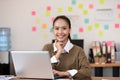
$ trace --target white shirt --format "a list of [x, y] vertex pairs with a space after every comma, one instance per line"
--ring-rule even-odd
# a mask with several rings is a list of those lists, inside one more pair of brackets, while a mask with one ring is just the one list
[[[73, 46], [74, 45], [70, 42], [69, 38], [65, 46], [62, 51], [62, 55], [64, 53], [65, 55], [65, 52], [68, 52], [69, 55], [69, 51]], [[78, 71], [75, 69], [70, 70], [66, 71], [69, 72], [71, 76], [74, 76]], [[57, 60], [55, 56], [54, 56], [52, 57], [51, 58], [51, 63], [55, 63], [59, 62], [58, 58]], [[55, 45], [55, 43], [53, 43], [54, 51], [54, 52], [58, 50], [57, 49]]]

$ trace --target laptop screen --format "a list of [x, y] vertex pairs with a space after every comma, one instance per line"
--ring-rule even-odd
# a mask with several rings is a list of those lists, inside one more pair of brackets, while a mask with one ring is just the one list
[[11, 51], [11, 54], [15, 70], [16, 76], [22, 78], [43, 78], [50, 79], [54, 79], [53, 72], [52, 73], [52, 68], [50, 60], [49, 52], [47, 51]]

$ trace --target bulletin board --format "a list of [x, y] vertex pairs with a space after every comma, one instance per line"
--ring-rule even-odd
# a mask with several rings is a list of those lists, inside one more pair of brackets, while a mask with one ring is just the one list
[[45, 43], [51, 43], [52, 39], [54, 39], [53, 33], [52, 30], [52, 23], [55, 17], [59, 15], [65, 15], [69, 17], [71, 21], [72, 25], [72, 30], [71, 35], [72, 39], [84, 39], [84, 48], [87, 55], [88, 51], [91, 46], [91, 42], [94, 41], [107, 41], [111, 40], [116, 42], [118, 45], [120, 42], [120, 36], [119, 38], [120, 32], [120, 0], [0, 0], [0, 27], [10, 27], [11, 29], [11, 46], [12, 46], [11, 50], [41, 50]]

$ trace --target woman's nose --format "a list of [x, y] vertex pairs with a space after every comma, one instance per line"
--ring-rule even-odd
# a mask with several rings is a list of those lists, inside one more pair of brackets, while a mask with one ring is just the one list
[[62, 33], [63, 32], [62, 29], [58, 29], [60, 30], [57, 32]]

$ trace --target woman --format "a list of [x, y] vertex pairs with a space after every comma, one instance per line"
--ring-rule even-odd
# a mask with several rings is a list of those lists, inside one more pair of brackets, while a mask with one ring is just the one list
[[51, 58], [51, 62], [53, 67], [53, 71], [54, 75], [56, 75], [62, 77], [66, 77], [75, 79], [80, 80], [91, 80], [91, 72], [88, 61], [87, 62], [87, 58], [82, 48], [76, 45], [71, 43], [71, 39], [70, 35], [71, 29], [71, 23], [70, 21], [66, 16], [62, 15], [60, 16], [58, 16], [54, 19], [53, 24], [53, 32], [55, 36], [55, 38], [56, 38], [54, 43], [52, 44], [53, 43], [49, 44], [46, 44], [43, 48], [43, 50], [48, 51], [49, 51]]

